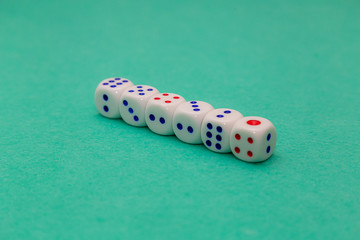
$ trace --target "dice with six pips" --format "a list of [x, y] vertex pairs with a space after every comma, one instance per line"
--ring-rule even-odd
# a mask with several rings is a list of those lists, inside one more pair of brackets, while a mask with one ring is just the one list
[[235, 110], [222, 108], [220, 109], [216, 109], [211, 111], [206, 114], [202, 123], [201, 130], [201, 137], [204, 144], [208, 149], [215, 152], [224, 153], [231, 152], [229, 140], [230, 134], [232, 127], [237, 120], [243, 117], [241, 113]]

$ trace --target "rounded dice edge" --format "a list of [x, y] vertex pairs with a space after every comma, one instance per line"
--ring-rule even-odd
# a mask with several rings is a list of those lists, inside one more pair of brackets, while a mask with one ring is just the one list
[[[101, 81], [97, 86], [95, 90], [94, 97], [94, 102], [97, 110], [102, 116], [115, 119], [118, 118], [120, 119], [121, 117], [118, 107], [119, 107], [119, 100], [121, 96], [125, 89], [129, 87], [134, 85], [131, 81], [125, 78], [121, 78], [121, 81], [126, 80], [127, 80], [127, 84], [128, 86], [124, 88], [119, 92], [119, 90], [117, 89], [112, 89], [108, 87], [110, 85], [104, 85], [102, 84], [111, 80], [117, 81], [114, 76], [114, 78], [108, 78]], [[103, 106], [105, 106], [106, 105], [100, 103], [101, 99], [101, 95], [103, 95], [105, 91], [106, 96], [107, 95], [111, 96], [111, 104], [109, 101], [109, 105], [114, 105], [110, 108], [112, 113], [107, 114], [103, 112]], [[115, 112], [111, 109], [116, 109]]]
[[[231, 130], [233, 126], [238, 120], [243, 118], [243, 115], [238, 111], [233, 109], [227, 108], [217, 108], [219, 109], [214, 109], [208, 112], [204, 117], [201, 126], [201, 138], [203, 143], [206, 148], [214, 152], [219, 153], [229, 153], [231, 152], [230, 139]], [[224, 147], [220, 150], [214, 149], [214, 145], [213, 141], [211, 147], [207, 146], [206, 141], [208, 140], [206, 136], [206, 132], [208, 132], [206, 124], [207, 126], [207, 124], [212, 121], [208, 121], [213, 117], [216, 117], [216, 114], [223, 112], [227, 110], [234, 111], [235, 115], [234, 117], [227, 119], [219, 118], [215, 118], [216, 120], [216, 124], [221, 125], [225, 128], [224, 135], [225, 133], [225, 137], [223, 139], [227, 142], [226, 147]], [[229, 126], [230, 123], [230, 128]]]
[[[155, 87], [147, 85], [133, 85], [128, 87], [124, 90], [124, 91], [119, 100], [119, 111], [121, 116], [126, 123], [132, 126], [139, 127], [147, 127], [146, 118], [145, 112], [147, 104], [153, 95], [155, 95], [159, 93], [159, 92]], [[130, 105], [132, 105], [132, 108], [135, 109], [143, 108], [144, 122], [140, 121], [141, 122], [137, 123], [132, 122], [132, 118], [123, 117], [124, 114], [128, 114], [128, 107], [123, 106], [122, 104], [124, 100], [128, 100]], [[152, 88], [153, 90], [149, 96], [148, 94], [147, 101], [144, 97], [136, 98], [132, 98], [132, 94], [128, 92], [130, 91], [128, 90], [133, 90], [137, 89], [138, 86], [142, 86], [144, 88]], [[129, 100], [131, 99], [132, 101]]]
[[[271, 121], [265, 118], [256, 116], [248, 116], [238, 120], [233, 126], [230, 136], [230, 144], [231, 150], [234, 156], [239, 159], [245, 162], [252, 163], [258, 163], [263, 162], [269, 159], [272, 155], [274, 151], [276, 144], [277, 138], [277, 134], [275, 126], [273, 125]], [[273, 144], [269, 153], [262, 156], [257, 154], [256, 156], [252, 157], [245, 155], [245, 157], [241, 156], [244, 154], [239, 154], [235, 152], [236, 143], [234, 139], [239, 127], [244, 126], [245, 131], [251, 134], [257, 133], [256, 124], [253, 128], [250, 124], [250, 127], [246, 129], [247, 125], [245, 125], [248, 120], [258, 120], [266, 123], [266, 129], [268, 129], [263, 132], [271, 132], [271, 136]], [[253, 138], [260, 143], [257, 147], [253, 147], [254, 151], [267, 151], [261, 147], [266, 146], [265, 142], [266, 142], [265, 137], [266, 133], [263, 137], [264, 138], [253, 136]], [[246, 149], [241, 151], [246, 151]]]

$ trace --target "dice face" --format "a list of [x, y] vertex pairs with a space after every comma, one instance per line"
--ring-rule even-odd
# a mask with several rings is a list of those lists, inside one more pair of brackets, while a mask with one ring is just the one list
[[216, 109], [211, 111], [206, 114], [202, 123], [201, 130], [201, 137], [202, 141], [207, 148], [215, 152], [224, 153], [231, 152], [230, 145], [230, 136], [231, 130], [236, 121], [243, 117], [241, 113], [235, 110], [221, 108], [223, 109]]
[[95, 91], [95, 104], [98, 111], [104, 116], [110, 118], [120, 118], [119, 105], [119, 101], [121, 96], [125, 89], [129, 87], [135, 85], [127, 79], [123, 78], [110, 78], [102, 81], [97, 87]]
[[173, 115], [176, 109], [181, 103], [185, 102], [185, 99], [179, 95], [171, 93], [158, 93], [160, 94], [153, 95], [149, 101], [146, 107], [145, 114], [145, 120], [150, 130], [158, 134], [163, 135], [173, 135], [174, 133], [172, 124], [173, 120]]
[[121, 116], [125, 122], [133, 126], [141, 127], [146, 126], [145, 117], [145, 112], [146, 106], [148, 102], [152, 96], [159, 93], [157, 89], [151, 86], [143, 85], [138, 85], [127, 88], [120, 98], [119, 108]]
[[173, 129], [175, 134], [181, 141], [192, 144], [198, 144], [202, 143], [201, 136], [201, 125], [204, 118], [206, 114], [210, 111], [214, 109], [211, 105], [205, 102], [199, 101], [188, 101], [190, 102], [185, 102], [178, 106], [174, 113], [173, 122]]
[[276, 140], [277, 136], [275, 127], [270, 121], [266, 119], [261, 117], [254, 117], [246, 117], [239, 120], [235, 123], [231, 132], [230, 143], [233, 154], [238, 158], [244, 161], [251, 162], [258, 162], [263, 161], [269, 158], [272, 154], [274, 150], [276, 144]]

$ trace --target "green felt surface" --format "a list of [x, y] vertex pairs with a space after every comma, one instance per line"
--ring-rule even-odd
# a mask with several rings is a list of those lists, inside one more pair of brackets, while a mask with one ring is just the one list
[[[19, 1], [1, 0], [0, 5], [0, 94], [1, 105], [0, 127], [0, 239], [9, 239], [284, 239], [360, 239], [360, 230], [359, 104], [360, 84], [360, 1], [354, 1], [177, 1]], [[114, 76], [127, 77], [135, 83], [151, 85], [163, 92], [175, 92], [190, 100], [204, 100], [218, 108], [223, 107], [237, 109], [246, 116], [256, 115], [271, 119], [278, 131], [277, 147], [271, 159], [261, 164], [249, 164], [236, 159], [230, 154], [215, 154], [201, 145], [187, 145], [172, 137], [159, 136], [144, 128], [131, 127], [120, 120], [111, 120], [100, 116], [95, 109], [93, 97], [96, 86], [103, 79]]]

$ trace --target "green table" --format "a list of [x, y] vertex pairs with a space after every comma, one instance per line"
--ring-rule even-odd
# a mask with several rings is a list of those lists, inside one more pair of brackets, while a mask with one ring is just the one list
[[[0, 239], [310, 239], [360, 239], [360, 169], [359, 165], [360, 93], [360, 1], [273, 1], [269, 2], [245, 1], [90, 1], [5, 1], [0, 2], [0, 97], [1, 101], [0, 176]], [[96, 86], [103, 78], [126, 77], [135, 83], [151, 85], [163, 92], [174, 92], [190, 100], [203, 100], [218, 108], [223, 107], [236, 109], [246, 116], [262, 116], [271, 120], [277, 129], [278, 137], [277, 147], [271, 159], [261, 164], [249, 164], [236, 159], [230, 154], [215, 154], [201, 145], [187, 145], [173, 136], [165, 137], [154, 134], [146, 128], [131, 127], [120, 120], [112, 120], [100, 116], [95, 109], [93, 97]]]

